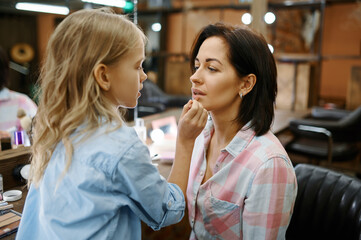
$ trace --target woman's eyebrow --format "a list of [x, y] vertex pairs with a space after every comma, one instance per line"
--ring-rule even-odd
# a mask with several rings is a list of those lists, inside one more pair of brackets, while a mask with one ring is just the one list
[[213, 58], [208, 58], [207, 57], [206, 62], [215, 61], [222, 65], [224, 65], [220, 62], [222, 61], [217, 60], [219, 59]]
[[[216, 58], [207, 58], [206, 61], [207, 62], [215, 61], [222, 65], [223, 65], [220, 60], [219, 60]], [[199, 62], [199, 59], [197, 58], [195, 58], [195, 61]]]

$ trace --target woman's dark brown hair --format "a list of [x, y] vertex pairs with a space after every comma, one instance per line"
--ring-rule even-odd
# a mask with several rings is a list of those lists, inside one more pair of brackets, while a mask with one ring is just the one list
[[255, 85], [251, 91], [243, 97], [238, 116], [235, 120], [243, 126], [249, 122], [258, 137], [269, 131], [274, 115], [274, 105], [277, 92], [277, 71], [275, 61], [273, 55], [269, 49], [266, 41], [262, 35], [258, 34], [245, 26], [233, 26], [220, 23], [209, 25], [202, 29], [193, 44], [190, 62], [192, 70], [194, 72], [194, 62], [200, 47], [205, 40], [210, 37], [219, 37], [223, 39], [228, 46], [227, 53], [230, 62], [235, 68], [237, 73], [240, 78], [252, 73], [256, 76], [257, 80]]

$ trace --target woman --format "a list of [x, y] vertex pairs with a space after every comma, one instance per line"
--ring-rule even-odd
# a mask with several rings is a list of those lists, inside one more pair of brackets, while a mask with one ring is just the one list
[[197, 101], [187, 103], [180, 118], [176, 157], [168, 183], [151, 163], [149, 151], [137, 136], [133, 128], [127, 127], [118, 111], [120, 106], [133, 109], [137, 104], [143, 84], [147, 77], [143, 70], [145, 36], [140, 29], [125, 17], [114, 13], [109, 8], [94, 10], [81, 10], [71, 14], [58, 25], [48, 44], [47, 55], [41, 75], [41, 94], [39, 106], [35, 121], [30, 179], [31, 184], [25, 204], [22, 218], [16, 238], [19, 239], [141, 239], [141, 220], [155, 230], [180, 221], [184, 214], [185, 204], [184, 194], [186, 189], [191, 155], [195, 139], [206, 123], [207, 113]]
[[286, 230], [290, 220], [297, 190], [296, 178], [292, 164], [287, 154], [278, 139], [269, 131], [274, 115], [274, 106], [277, 89], [276, 77], [277, 73], [274, 59], [263, 37], [244, 27], [235, 27], [222, 24], [207, 25], [200, 33], [194, 42], [191, 54], [191, 65], [194, 70], [191, 77], [193, 98], [200, 102], [210, 114], [207, 124], [201, 135], [197, 138], [193, 152], [187, 192], [188, 210], [190, 223], [192, 228], [191, 239], [284, 239]]

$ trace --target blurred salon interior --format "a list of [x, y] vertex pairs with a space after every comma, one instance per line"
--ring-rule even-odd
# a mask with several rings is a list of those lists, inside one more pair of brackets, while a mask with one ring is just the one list
[[[135, 128], [139, 136], [148, 147], [154, 164], [162, 176], [168, 178], [174, 156], [178, 121], [183, 107], [192, 97], [190, 77], [192, 73], [190, 66], [190, 54], [193, 42], [198, 32], [208, 24], [222, 22], [234, 25], [246, 25], [264, 36], [276, 62], [278, 88], [273, 122], [271, 129], [286, 150], [295, 168], [298, 186], [298, 192], [293, 214], [287, 233], [287, 239], [316, 239], [303, 237], [314, 232], [318, 239], [361, 239], [361, 0], [355, 0], [134, 0], [0, 0], [0, 47], [6, 56], [9, 67], [6, 81], [1, 80], [0, 105], [0, 123], [1, 139], [0, 156], [1, 192], [16, 190], [22, 194], [17, 200], [7, 202], [15, 212], [21, 213], [26, 199], [28, 174], [31, 155], [31, 122], [36, 113], [38, 80], [50, 36], [65, 17], [79, 10], [109, 6], [118, 14], [124, 14], [142, 29], [148, 39], [145, 49], [144, 71], [148, 77], [141, 92], [137, 107], [127, 110], [125, 117], [127, 124]], [[188, 239], [191, 230], [187, 216], [180, 223], [155, 231], [142, 223], [142, 239]], [[21, 104], [6, 104], [8, 92], [21, 96]], [[0, 236], [13, 240], [16, 235], [16, 226], [10, 233], [4, 234], [0, 225]], [[337, 229], [344, 233], [341, 238], [335, 238], [329, 229]]]

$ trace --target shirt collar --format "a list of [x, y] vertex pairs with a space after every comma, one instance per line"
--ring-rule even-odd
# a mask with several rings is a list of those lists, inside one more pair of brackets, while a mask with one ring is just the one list
[[243, 126], [237, 133], [231, 141], [226, 147], [225, 150], [227, 151], [234, 157], [238, 156], [248, 145], [251, 142], [255, 135], [255, 134], [254, 130], [250, 127], [250, 122]]
[[[240, 154], [248, 145], [251, 142], [255, 135], [255, 134], [254, 130], [250, 127], [250, 122], [243, 126], [237, 133], [226, 147], [220, 151], [226, 151], [234, 157], [234, 158]], [[214, 129], [212, 118], [209, 115], [207, 123], [204, 129], [205, 146], [208, 146], [211, 134]]]
[[0, 92], [0, 101], [4, 101], [10, 99], [10, 93], [9, 89], [4, 87]]
[[207, 138], [210, 136], [214, 128], [213, 123], [211, 116], [212, 115], [208, 115], [208, 117], [206, 125], [203, 131], [204, 133], [204, 137]]

